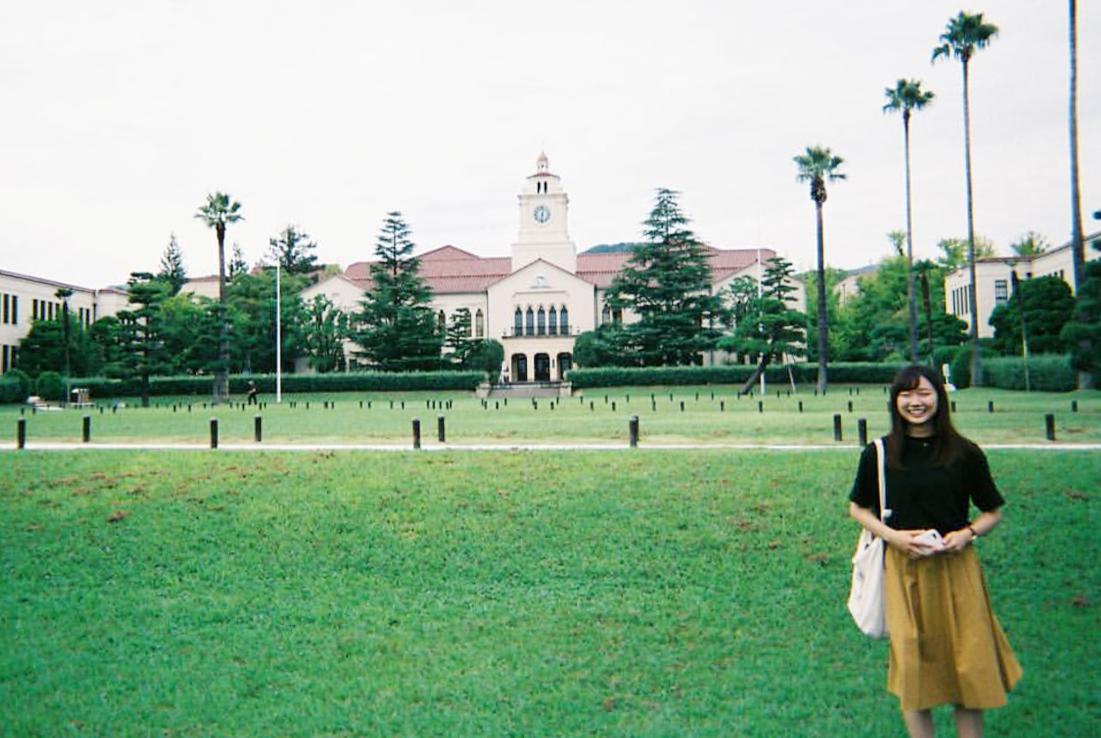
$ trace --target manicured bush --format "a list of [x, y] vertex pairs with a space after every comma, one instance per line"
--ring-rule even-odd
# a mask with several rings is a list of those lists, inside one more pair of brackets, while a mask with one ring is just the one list
[[4, 378], [0, 378], [0, 403], [9, 403], [24, 402], [28, 394], [23, 389], [19, 381], [10, 379], [5, 374]]
[[[957, 349], [950, 364], [951, 375], [950, 382], [959, 389], [971, 387], [971, 348], [970, 344], [964, 344]], [[997, 352], [980, 342], [980, 355], [984, 367], [989, 359], [997, 357]]]
[[32, 381], [27, 373], [19, 369], [11, 369], [4, 373], [0, 381], [13, 382], [17, 387], [18, 401], [23, 401], [28, 395], [32, 394], [31, 389], [33, 385]]
[[36, 383], [36, 394], [45, 400], [50, 401], [59, 401], [64, 399], [65, 391], [65, 380], [58, 372], [50, 371], [46, 371], [39, 374]]
[[[1070, 365], [1069, 355], [1042, 354], [1029, 357], [1029, 386], [1033, 390], [1058, 392], [1073, 391], [1076, 387], [1076, 373]], [[987, 386], [1004, 389], [1021, 390], [1025, 389], [1025, 364], [1022, 357], [995, 357], [984, 361], [984, 379]]]
[[[574, 388], [588, 388], [618, 386], [741, 384], [748, 380], [755, 368], [751, 365], [701, 366], [625, 368], [620, 367], [580, 368], [571, 370], [566, 376]], [[830, 382], [845, 383], [889, 383], [904, 363], [839, 362], [828, 365], [828, 378]], [[815, 382], [817, 377], [817, 365], [805, 363], [769, 366], [766, 370], [766, 381], [770, 383], [785, 383], [793, 379], [798, 383]]]

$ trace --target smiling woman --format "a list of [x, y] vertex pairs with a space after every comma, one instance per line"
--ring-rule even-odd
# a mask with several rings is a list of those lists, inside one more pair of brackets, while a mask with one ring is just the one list
[[[953, 704], [959, 736], [982, 736], [983, 710], [1003, 706], [1023, 672], [991, 607], [983, 574], [973, 543], [999, 524], [1004, 500], [992, 478], [985, 455], [976, 445], [959, 434], [952, 425], [944, 385], [933, 369], [915, 365], [901, 369], [892, 386], [890, 404], [892, 428], [887, 438], [886, 509], [881, 521], [875, 455], [871, 445], [863, 453], [850, 497], [850, 513], [862, 526], [889, 544], [885, 558], [885, 592], [887, 625], [891, 640], [887, 689], [898, 696], [910, 735], [916, 738], [933, 736], [932, 706]], [[972, 502], [981, 512], [973, 521], [968, 518]]]

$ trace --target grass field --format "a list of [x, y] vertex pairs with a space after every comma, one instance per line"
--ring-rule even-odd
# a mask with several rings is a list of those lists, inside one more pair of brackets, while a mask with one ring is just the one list
[[[763, 398], [737, 397], [733, 387], [623, 388], [593, 391], [554, 402], [539, 398], [537, 407], [527, 400], [489, 401], [486, 406], [468, 393], [353, 394], [286, 396], [281, 406], [269, 401], [263, 410], [239, 406], [203, 407], [206, 398], [161, 398], [149, 409], [138, 408], [132, 399], [116, 411], [108, 404], [97, 410], [69, 410], [26, 414], [28, 441], [80, 442], [82, 415], [92, 416], [92, 442], [156, 442], [207, 443], [210, 417], [218, 417], [221, 443], [253, 443], [254, 415], [262, 415], [264, 443], [370, 443], [411, 444], [411, 419], [421, 419], [424, 444], [436, 444], [437, 415], [444, 415], [449, 444], [568, 443], [626, 443], [629, 416], [639, 415], [642, 444], [735, 443], [833, 443], [833, 414], [841, 414], [845, 443], [856, 443], [858, 418], [867, 418], [869, 435], [886, 433], [889, 423], [882, 386], [835, 387], [827, 396], [817, 397], [807, 387], [789, 396], [786, 387], [777, 387]], [[979, 389], [954, 393], [957, 426], [976, 440], [987, 443], [1045, 443], [1044, 414], [1055, 413], [1057, 441], [1101, 443], [1101, 392], [1029, 393]], [[18, 407], [0, 407], [0, 430], [13, 443]]]
[[[0, 456], [0, 736], [903, 736], [894, 698], [884, 692], [886, 645], [860, 637], [843, 608], [857, 527], [842, 514], [857, 455], [852, 447], [828, 452], [711, 451], [396, 453], [27, 452]], [[1101, 453], [992, 450], [993, 471], [1009, 503], [1004, 526], [979, 543], [996, 608], [1026, 672], [1008, 708], [988, 715], [990, 736], [1090, 736], [1101, 722], [1101, 586], [1098, 499]]]

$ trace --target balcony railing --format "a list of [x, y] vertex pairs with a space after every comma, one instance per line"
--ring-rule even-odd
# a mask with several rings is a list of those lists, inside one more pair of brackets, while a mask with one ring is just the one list
[[530, 332], [526, 330], [518, 330], [514, 327], [506, 333], [502, 335], [502, 339], [519, 338], [553, 338], [568, 337], [580, 335], [580, 331], [574, 326], [569, 326], [564, 329], [553, 333], [548, 330], [541, 332], [534, 330]]

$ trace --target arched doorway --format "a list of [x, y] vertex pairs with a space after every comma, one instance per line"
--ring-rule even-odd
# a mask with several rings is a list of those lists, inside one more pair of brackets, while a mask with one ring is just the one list
[[512, 368], [511, 373], [513, 382], [528, 382], [528, 363], [526, 354], [512, 354]]
[[559, 381], [565, 380], [565, 373], [572, 368], [572, 354], [565, 352], [557, 354], [557, 377]]
[[544, 353], [539, 353], [534, 356], [534, 381], [550, 381], [550, 358], [548, 354]]

